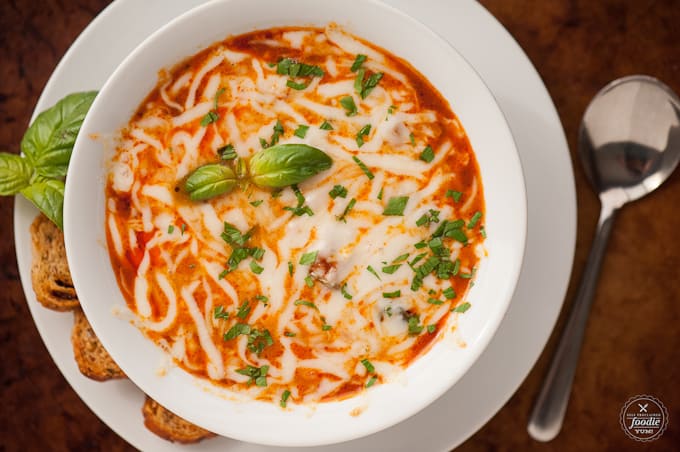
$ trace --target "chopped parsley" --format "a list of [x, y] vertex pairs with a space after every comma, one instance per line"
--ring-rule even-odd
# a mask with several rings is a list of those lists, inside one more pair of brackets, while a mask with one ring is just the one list
[[472, 217], [469, 222], [467, 226], [468, 230], [474, 228], [482, 217], [482, 213], [481, 211], [477, 211]]
[[297, 335], [293, 332], [288, 331], [284, 332], [284, 334], [286, 337], [294, 337]]
[[416, 143], [414, 134], [412, 132], [409, 134], [409, 138], [412, 145], [415, 146]]
[[432, 325], [428, 325], [427, 328], [428, 333], [432, 334], [433, 333], [435, 332], [437, 327], [436, 326], [435, 324], [430, 324]]
[[309, 265], [313, 264], [316, 260], [318, 255], [318, 251], [314, 251], [312, 252], [304, 253], [301, 257], [299, 261], [300, 266], [301, 265]]
[[314, 280], [312, 276], [311, 275], [307, 275], [304, 280], [306, 285], [306, 286], [310, 288], [314, 286]]
[[419, 315], [415, 314], [407, 315], [408, 331], [409, 335], [418, 335], [423, 331], [424, 327], [420, 323], [420, 319]]
[[223, 339], [226, 341], [234, 339], [240, 335], [246, 335], [250, 334], [251, 330], [250, 325], [241, 323], [237, 323], [229, 329], [227, 333], [225, 333]]
[[318, 311], [318, 307], [313, 303], [309, 301], [300, 299], [294, 302], [294, 305], [298, 306], [302, 305], [313, 309]]
[[456, 297], [456, 293], [454, 289], [451, 287], [449, 287], [443, 291], [442, 293], [446, 299], [453, 299]]
[[365, 69], [362, 68], [357, 71], [357, 74], [354, 86], [357, 93], [363, 100], [367, 97], [378, 84], [383, 77], [385, 73], [379, 72], [371, 74], [368, 78], [364, 78], [365, 74]]
[[383, 292], [382, 294], [384, 298], [392, 299], [393, 298], [397, 298], [401, 296], [401, 290], [395, 290], [397, 291], [389, 292]]
[[486, 239], [487, 237], [487, 235], [486, 230], [484, 226], [483, 225], [480, 229], [480, 233], [482, 237]]
[[262, 273], [264, 269], [263, 267], [259, 265], [256, 261], [252, 260], [250, 263], [250, 268], [252, 272], [258, 275]]
[[366, 55], [361, 54], [357, 54], [357, 55], [351, 67], [351, 72], [355, 72], [359, 70], [364, 62], [366, 61], [367, 57]]
[[346, 222], [346, 217], [349, 213], [354, 207], [356, 203], [356, 199], [355, 198], [351, 198], [351, 199], [346, 207], [343, 212], [341, 216], [337, 217], [336, 217], [338, 221]]
[[262, 204], [263, 200], [258, 200], [254, 201], [250, 202], [250, 203], [253, 207], [257, 207]]
[[440, 211], [435, 210], [430, 208], [429, 211], [421, 216], [416, 222], [416, 226], [428, 226], [432, 223], [439, 223], [440, 219], [439, 218]]
[[451, 312], [463, 313], [467, 311], [471, 306], [471, 304], [467, 302], [465, 302], [461, 304], [452, 309]]
[[346, 115], [349, 116], [354, 116], [358, 113], [357, 107], [354, 101], [353, 97], [348, 95], [348, 96], [343, 97], [340, 99], [340, 103], [342, 107], [346, 110]]
[[217, 149], [218, 154], [222, 160], [232, 160], [238, 157], [238, 156], [233, 145], [231, 144], [227, 144]]
[[181, 226], [180, 231], [182, 236], [185, 232], [187, 228], [187, 226], [184, 222]]
[[452, 198], [455, 202], [459, 202], [462, 196], [462, 192], [449, 189], [446, 192], [445, 196], [448, 197]]
[[431, 297], [429, 299], [428, 297], [427, 303], [435, 305], [443, 305], [444, 303], [444, 302], [438, 299]]
[[296, 197], [297, 201], [297, 205], [294, 207], [287, 206], [282, 209], [290, 211], [296, 216], [302, 216], [306, 214], [309, 216], [313, 216], [314, 214], [310, 207], [305, 205], [306, 200], [304, 196], [296, 184], [291, 187]]
[[354, 156], [352, 158], [355, 162], [369, 179], [370, 180], [374, 179], [374, 175], [371, 171], [358, 157]]
[[300, 138], [304, 139], [306, 135], [309, 128], [309, 126], [305, 125], [299, 125], [297, 129], [294, 131], [294, 135]]
[[322, 330], [325, 331], [330, 331], [328, 330], [332, 329], [332, 326], [331, 325], [327, 324], [324, 323], [322, 326]]
[[377, 196], [378, 201], [383, 199], [383, 189], [382, 186]]
[[375, 369], [371, 362], [367, 359], [363, 359], [362, 361], [361, 359], [361, 364], [365, 367], [368, 373], [375, 373]]
[[348, 192], [346, 188], [344, 186], [340, 185], [335, 185], [329, 192], [330, 197], [334, 199], [338, 197], [344, 198], [347, 196]]
[[333, 128], [331, 124], [326, 120], [323, 120], [325, 121], [321, 124], [319, 128], [322, 130], [326, 130], [328, 131], [333, 130]]
[[267, 305], [268, 301], [269, 301], [268, 297], [267, 297], [263, 295], [259, 295], [255, 296], [255, 298], [256, 300], [261, 302], [265, 305]]
[[229, 313], [225, 311], [223, 306], [219, 305], [221, 306], [216, 306], [213, 311], [213, 315], [215, 319], [228, 319], [229, 317]]
[[388, 274], [392, 274], [396, 272], [401, 266], [401, 264], [392, 264], [394, 265], [390, 265], [382, 267], [382, 272]]
[[248, 365], [246, 368], [236, 370], [237, 374], [238, 373], [249, 377], [247, 384], [250, 385], [254, 383], [256, 386], [263, 387], [267, 387], [267, 382], [266, 377], [269, 369], [269, 365], [265, 365], [258, 368], [253, 366]]
[[307, 88], [311, 82], [302, 82], [300, 83], [293, 80], [287, 80], [286, 85], [291, 88], [297, 90], [303, 90]]
[[370, 133], [371, 129], [371, 125], [367, 124], [360, 129], [356, 136], [356, 142], [358, 146], [359, 147], [360, 147], [364, 144], [364, 140], [363, 138], [368, 136]]
[[409, 257], [409, 253], [406, 253], [399, 256], [392, 261], [392, 263], [398, 263], [403, 262]]
[[202, 118], [200, 123], [202, 127], [205, 127], [212, 123], [216, 122], [219, 118], [219, 114], [212, 110], [211, 110]]
[[368, 265], [367, 267], [367, 271], [368, 271], [374, 275], [377, 279], [381, 280], [380, 276], [379, 275], [371, 265]]
[[289, 261], [288, 264], [288, 271], [290, 276], [293, 276], [294, 268], [292, 262]]
[[282, 408], [286, 408], [287, 404], [287, 402], [291, 394], [290, 390], [288, 390], [286, 389], [282, 394], [281, 396], [280, 405]]
[[352, 295], [347, 292], [347, 283], [344, 283], [341, 287], [341, 293], [345, 299], [350, 300], [352, 299]]
[[377, 375], [376, 377], [375, 375], [371, 377], [366, 384], [366, 388], [369, 388], [374, 385], [377, 380]]
[[174, 225], [169, 225], [167, 230], [168, 234], [172, 234], [174, 231]]
[[237, 317], [244, 319], [248, 316], [251, 310], [250, 306], [248, 301], [244, 301], [239, 307], [237, 313]]
[[277, 67], [277, 73], [281, 75], [288, 75], [291, 77], [306, 77], [313, 76], [323, 77], [324, 71], [319, 66], [296, 62], [294, 59], [288, 58], [281, 59], [276, 65]]
[[426, 162], [427, 163], [431, 163], [434, 159], [435, 155], [433, 150], [429, 145], [424, 148], [424, 149], [419, 156], [419, 159]]
[[383, 211], [383, 215], [388, 216], [402, 216], [405, 208], [408, 202], [409, 198], [408, 196], [402, 196], [398, 197], [391, 197], [388, 201], [387, 205]]

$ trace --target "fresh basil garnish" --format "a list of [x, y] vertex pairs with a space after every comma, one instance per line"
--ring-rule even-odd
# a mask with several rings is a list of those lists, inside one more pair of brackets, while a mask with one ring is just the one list
[[189, 175], [184, 184], [184, 189], [191, 199], [196, 201], [209, 199], [222, 194], [230, 192], [236, 186], [237, 180], [235, 173], [231, 168], [220, 164], [206, 164], [196, 169]]
[[319, 173], [328, 169], [332, 166], [332, 159], [320, 149], [303, 144], [283, 144], [266, 148], [256, 153], [250, 160], [250, 173], [252, 182], [258, 186], [276, 188], [283, 187], [299, 183]]
[[13, 195], [30, 185], [31, 179], [33, 174], [33, 170], [27, 160], [18, 155], [4, 152], [0, 152], [0, 196], [4, 196]]
[[49, 179], [34, 183], [20, 191], [20, 192], [62, 230], [63, 227], [64, 181], [53, 179]]

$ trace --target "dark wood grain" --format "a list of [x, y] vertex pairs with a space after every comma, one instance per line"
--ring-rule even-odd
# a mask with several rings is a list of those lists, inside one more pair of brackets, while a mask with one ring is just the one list
[[[463, 451], [677, 450], [680, 439], [680, 288], [680, 212], [680, 170], [658, 192], [624, 209], [618, 217], [604, 265], [563, 431], [551, 444], [536, 443], [526, 435], [525, 424], [555, 341], [555, 334], [531, 374], [503, 409], [483, 428], [459, 448]], [[481, 0], [514, 36], [538, 69], [554, 101], [567, 134], [575, 171], [578, 205], [578, 238], [569, 301], [582, 272], [600, 206], [588, 185], [575, 155], [575, 139], [580, 117], [591, 97], [608, 81], [624, 75], [643, 73], [658, 77], [680, 93], [680, 1], [628, 0], [555, 0], [540, 2], [513, 0]], [[95, 417], [63, 379], [44, 347], [29, 314], [18, 276], [13, 243], [12, 198], [0, 198], [0, 284], [0, 350], [3, 359], [0, 368], [0, 451], [51, 450], [130, 450], [130, 446]], [[0, 0], [0, 150], [16, 151], [39, 94], [61, 56], [90, 20], [109, 3], [105, 0]], [[670, 427], [661, 439], [651, 444], [639, 444], [627, 438], [618, 426], [618, 411], [630, 396], [642, 393], [654, 394], [665, 403], [670, 413]]]

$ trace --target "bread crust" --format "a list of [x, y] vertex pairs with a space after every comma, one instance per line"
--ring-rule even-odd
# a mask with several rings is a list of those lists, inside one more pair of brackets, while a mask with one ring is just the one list
[[142, 412], [144, 417], [144, 423], [147, 428], [158, 436], [168, 441], [186, 444], [199, 442], [199, 441], [216, 436], [215, 434], [193, 424], [174, 414], [159, 404], [151, 398], [147, 396], [144, 404], [142, 408]]
[[97, 381], [103, 381], [113, 379], [126, 378], [126, 375], [114, 361], [105, 349], [93, 331], [85, 315], [80, 308], [73, 311], [74, 317], [74, 324], [71, 338], [75, 360], [81, 373], [85, 376]]
[[34, 220], [30, 229], [32, 241], [32, 259], [31, 272], [32, 284], [37, 300], [46, 308], [57, 311], [70, 311], [79, 307], [79, 303], [68, 266], [66, 257], [63, 234], [52, 221], [41, 213]]

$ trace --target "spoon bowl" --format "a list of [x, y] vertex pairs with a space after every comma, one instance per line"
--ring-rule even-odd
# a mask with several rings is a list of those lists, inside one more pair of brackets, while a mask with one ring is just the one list
[[549, 441], [556, 437], [562, 426], [600, 268], [616, 212], [626, 203], [639, 199], [657, 188], [669, 177], [680, 161], [680, 99], [673, 91], [657, 79], [648, 76], [634, 75], [613, 81], [597, 93], [584, 113], [579, 133], [579, 154], [588, 179], [598, 193], [601, 203], [601, 210], [596, 232], [578, 291], [549, 369], [534, 406], [528, 425], [528, 432], [536, 440]]

